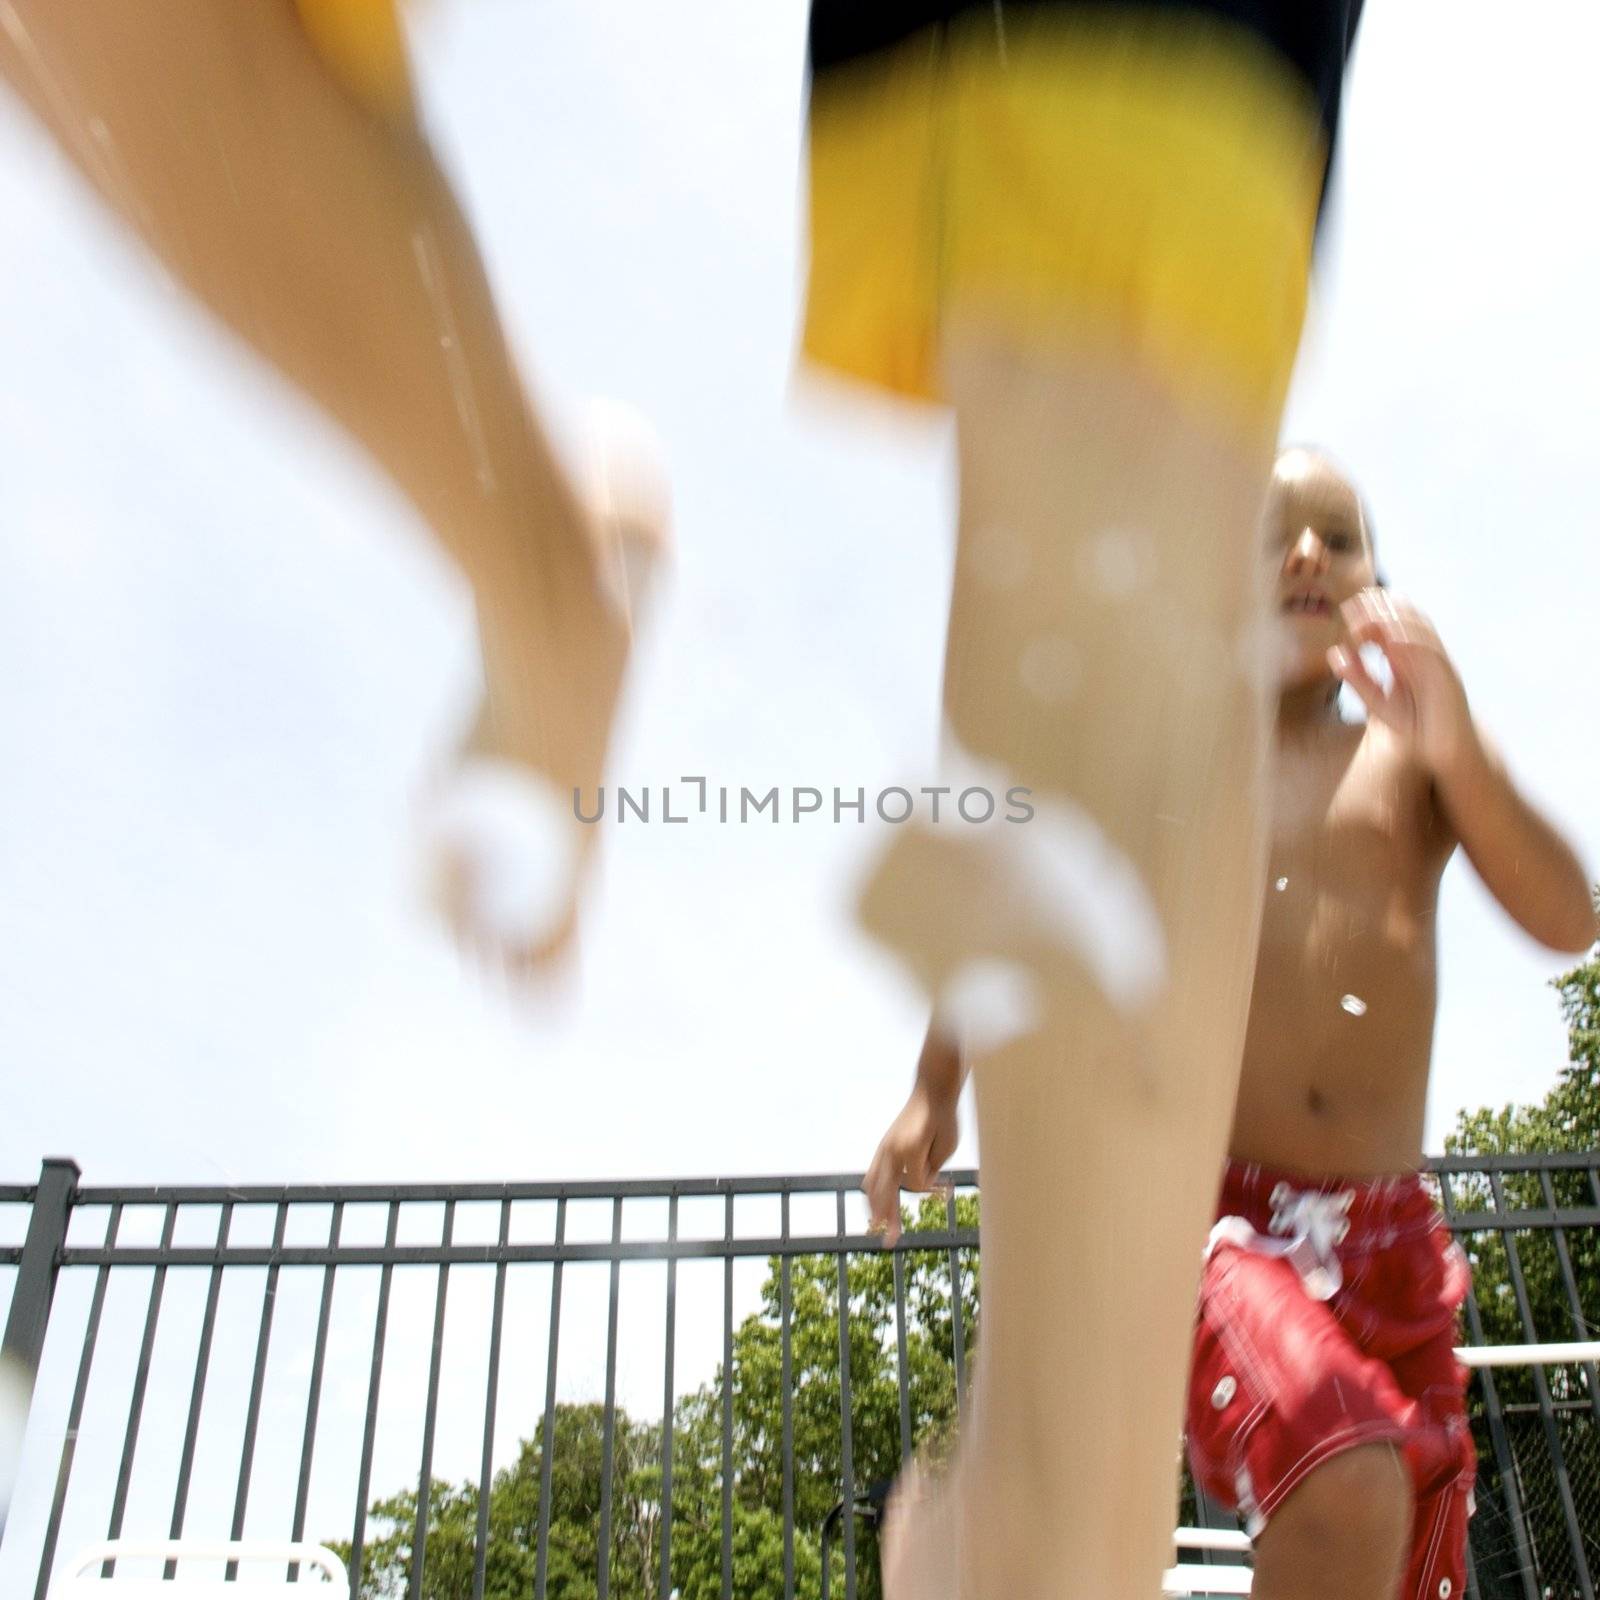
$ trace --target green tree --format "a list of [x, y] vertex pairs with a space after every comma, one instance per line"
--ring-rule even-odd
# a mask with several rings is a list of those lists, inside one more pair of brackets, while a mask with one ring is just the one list
[[[1568, 1030], [1569, 1061], [1542, 1102], [1459, 1112], [1455, 1131], [1445, 1140], [1448, 1154], [1500, 1156], [1545, 1152], [1592, 1152], [1600, 1149], [1600, 958], [1597, 954], [1553, 981]], [[1565, 1241], [1580, 1304], [1576, 1318], [1553, 1236], [1524, 1236], [1516, 1246], [1525, 1281], [1533, 1327], [1523, 1329], [1503, 1236], [1498, 1231], [1469, 1235], [1467, 1245], [1486, 1339], [1509, 1343], [1593, 1338], [1600, 1321], [1600, 1229], [1567, 1229]], [[1553, 1200], [1561, 1207], [1592, 1207], [1597, 1201], [1584, 1171], [1512, 1174], [1502, 1179], [1501, 1189], [1507, 1209], [1542, 1209]], [[1488, 1176], [1471, 1175], [1453, 1181], [1452, 1200], [1456, 1209], [1499, 1210]]]
[[[724, 1374], [720, 1367], [710, 1381], [677, 1401], [672, 1422], [671, 1529], [662, 1528], [662, 1425], [615, 1412], [609, 1591], [617, 1600], [647, 1600], [658, 1593], [663, 1535], [670, 1536], [671, 1582], [681, 1600], [716, 1600], [722, 1589]], [[784, 1592], [783, 1263], [774, 1257], [762, 1286], [760, 1307], [735, 1330], [730, 1378], [732, 1591], [741, 1600], [781, 1600]], [[821, 1523], [842, 1492], [842, 1409], [839, 1257], [803, 1256], [788, 1261], [795, 1593], [814, 1596], [820, 1588]], [[899, 1337], [894, 1255], [873, 1250], [848, 1257], [845, 1282], [852, 1455], [857, 1490], [892, 1476], [900, 1464]], [[957, 1292], [961, 1303], [963, 1357], [972, 1351], [980, 1295], [976, 1252], [961, 1251], [953, 1275], [951, 1250], [902, 1252], [901, 1289], [912, 1439], [937, 1450], [951, 1436], [957, 1408], [954, 1354]], [[551, 1600], [591, 1600], [597, 1593], [604, 1415], [597, 1403], [554, 1407], [547, 1593]], [[536, 1577], [543, 1422], [491, 1485], [485, 1567], [485, 1600], [527, 1600]], [[430, 1488], [422, 1593], [425, 1600], [470, 1600], [479, 1502], [477, 1486], [436, 1481]], [[409, 1489], [372, 1503], [359, 1587], [363, 1600], [396, 1600], [410, 1591], [417, 1496]], [[929, 1196], [906, 1221], [911, 1229], [942, 1230], [948, 1226], [944, 1200]], [[858, 1540], [860, 1596], [873, 1600], [878, 1592], [874, 1541]], [[977, 1228], [977, 1199], [955, 1201], [957, 1227]], [[833, 1577], [842, 1593], [842, 1556], [835, 1545]], [[349, 1562], [350, 1545], [329, 1542]]]
[[[551, 1470], [551, 1531], [546, 1590], [551, 1600], [588, 1600], [596, 1594], [603, 1453], [603, 1408], [597, 1404], [556, 1406]], [[611, 1593], [620, 1599], [651, 1593], [659, 1555], [659, 1427], [635, 1423], [619, 1410], [614, 1424], [613, 1505], [610, 1556]], [[532, 1438], [521, 1441], [516, 1461], [496, 1474], [490, 1492], [485, 1581], [485, 1600], [522, 1600], [534, 1590], [544, 1429], [542, 1419]], [[426, 1600], [467, 1600], [472, 1591], [478, 1506], [478, 1486], [433, 1480], [430, 1491], [423, 1589]], [[363, 1600], [381, 1600], [409, 1593], [418, 1495], [407, 1489], [370, 1506], [361, 1585]], [[350, 1544], [329, 1542], [348, 1564]]]

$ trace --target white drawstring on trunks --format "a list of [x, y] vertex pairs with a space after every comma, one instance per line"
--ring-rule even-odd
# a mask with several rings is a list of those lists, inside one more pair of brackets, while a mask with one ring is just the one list
[[1219, 1243], [1226, 1242], [1258, 1253], [1287, 1259], [1299, 1274], [1309, 1296], [1322, 1301], [1331, 1299], [1342, 1286], [1342, 1267], [1336, 1250], [1350, 1232], [1348, 1213], [1356, 1197], [1355, 1189], [1331, 1193], [1315, 1190], [1297, 1190], [1282, 1181], [1275, 1186], [1270, 1197], [1273, 1208], [1268, 1235], [1261, 1234], [1245, 1217], [1223, 1216], [1212, 1229], [1206, 1250], [1207, 1258]]

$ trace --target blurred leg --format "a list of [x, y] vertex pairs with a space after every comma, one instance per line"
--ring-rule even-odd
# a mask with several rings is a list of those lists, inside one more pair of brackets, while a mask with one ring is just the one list
[[596, 558], [603, 531], [556, 459], [526, 398], [503, 335], [475, 244], [448, 186], [414, 122], [396, 20], [387, 0], [304, 0], [305, 21], [287, 0], [0, 0], [0, 69], [99, 191], [198, 298], [354, 436], [410, 498], [472, 584], [482, 630], [489, 697], [488, 747], [566, 788], [598, 781], [626, 653], [627, 628]]
[[[935, 994], [974, 955], [1007, 962], [1029, 979], [1041, 1004], [1039, 1026], [974, 1064], [983, 1178], [984, 1304], [974, 1403], [958, 1460], [967, 1596], [1152, 1596], [1170, 1554], [1182, 1405], [1201, 1244], [1210, 1223], [1237, 1081], [1260, 899], [1266, 701], [1262, 652], [1250, 647], [1259, 589], [1258, 518], [1274, 441], [1265, 427], [1252, 438], [1183, 406], [1104, 346], [1046, 356], [1001, 333], [967, 322], [950, 330], [945, 371], [960, 429], [961, 512], [946, 678], [947, 725], [965, 751], [1033, 792], [1036, 817], [986, 841], [948, 827], [900, 838], [865, 901], [867, 926], [904, 955]], [[1064, 844], [1083, 858], [1091, 913], [1075, 932], [1014, 891], [1035, 863], [1039, 882], [1052, 880], [1051, 812], [1075, 819]], [[1155, 928], [1156, 987], [1108, 982], [1105, 947], [1136, 944]], [[954, 1592], [910, 1566], [891, 1600]], [[1142, 886], [1148, 923], [1129, 916], [1132, 887]], [[927, 1538], [950, 1520], [947, 1507], [926, 1518]], [[1094, 905], [1095, 881], [1115, 889]]]
[[1414, 1496], [1410, 1475], [1393, 1445], [1367, 1445], [1335, 1456], [1314, 1471], [1285, 1498], [1256, 1542], [1252, 1591], [1257, 1600], [1342, 1600], [1351, 1596], [1397, 1600], [1413, 1529]]
[[957, 5], [924, 26], [814, 0], [811, 147], [813, 253], [806, 350], [817, 360], [888, 389], [951, 402], [957, 414], [961, 482], [957, 557], [946, 667], [947, 783], [1030, 794], [1031, 820], [902, 827], [866, 891], [862, 919], [912, 970], [973, 1056], [983, 1183], [983, 1314], [973, 1402], [948, 1482], [911, 1489], [885, 1531], [888, 1600], [1153, 1596], [1168, 1560], [1194, 1295], [1235, 1096], [1260, 904], [1266, 700], [1258, 520], [1299, 331], [1327, 143], [1315, 101], [1258, 37], [1199, 8]]

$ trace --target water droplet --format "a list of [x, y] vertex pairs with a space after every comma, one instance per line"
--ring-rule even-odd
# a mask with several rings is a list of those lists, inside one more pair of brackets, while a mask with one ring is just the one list
[[1105, 598], [1125, 599], [1145, 587], [1147, 576], [1142, 543], [1130, 535], [1114, 530], [1106, 530], [1096, 535], [1083, 546], [1079, 565], [1086, 582]]
[[1048, 702], [1060, 702], [1070, 699], [1077, 691], [1081, 677], [1078, 652], [1066, 638], [1058, 634], [1045, 634], [1030, 640], [1023, 650], [1018, 663], [1019, 676], [1025, 688], [1038, 699]]
[[1274, 887], [1277, 892], [1283, 892], [1287, 889], [1289, 881], [1288, 876], [1279, 876], [1275, 881]]
[[1367, 1011], [1367, 1005], [1364, 1000], [1353, 994], [1345, 994], [1341, 999], [1340, 1004], [1343, 1010], [1353, 1016], [1363, 1016]]
[[476, 458], [476, 476], [480, 486], [487, 494], [494, 490], [494, 473], [489, 459], [471, 374], [456, 336], [456, 318], [447, 292], [441, 255], [431, 230], [417, 229], [412, 234], [413, 250], [422, 284], [434, 307], [439, 327], [440, 341], [461, 427], [471, 441]]

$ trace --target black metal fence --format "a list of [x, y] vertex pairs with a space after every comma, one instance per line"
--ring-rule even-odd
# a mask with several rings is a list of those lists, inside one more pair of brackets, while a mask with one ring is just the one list
[[[979, 1285], [974, 1174], [958, 1173], [891, 1253], [868, 1233], [856, 1175], [658, 1182], [131, 1188], [81, 1186], [73, 1163], [47, 1161], [36, 1185], [0, 1187], [0, 1307], [10, 1293], [4, 1350], [13, 1370], [36, 1374], [22, 1468], [0, 1551], [0, 1592], [45, 1599], [53, 1569], [76, 1550], [106, 1537], [313, 1540], [344, 1556], [355, 1594], [435, 1599], [729, 1600], [877, 1594], [873, 1497], [913, 1445], [950, 1434], [973, 1340]], [[1593, 1600], [1600, 1567], [1600, 1375], [1593, 1360], [1478, 1369], [1472, 1397], [1481, 1463], [1468, 1592], [1485, 1600]], [[1475, 1346], [1592, 1340], [1600, 1320], [1600, 1155], [1435, 1162], [1447, 1218], [1477, 1269], [1465, 1330]], [[1184, 1485], [1184, 1518], [1216, 1526], [1221, 1518]]]

